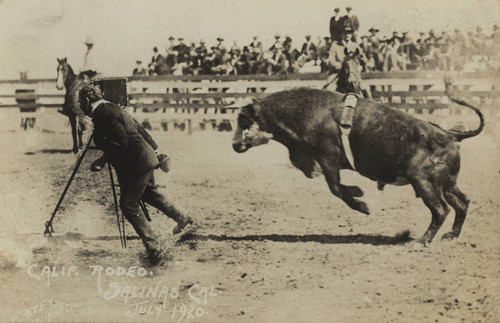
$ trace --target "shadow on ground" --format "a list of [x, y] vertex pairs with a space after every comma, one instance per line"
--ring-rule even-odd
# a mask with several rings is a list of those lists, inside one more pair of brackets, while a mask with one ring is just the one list
[[266, 240], [270, 241], [291, 243], [302, 242], [315, 242], [325, 244], [361, 244], [384, 245], [392, 245], [403, 244], [413, 240], [410, 236], [410, 231], [404, 231], [394, 236], [374, 235], [357, 234], [355, 235], [337, 235], [319, 234], [297, 235], [280, 235], [278, 234], [262, 235], [230, 236], [222, 235], [209, 235], [187, 234], [178, 242], [192, 240], [201, 241], [205, 241], [209, 240], [214, 241], [262, 241]]
[[45, 154], [69, 154], [73, 153], [72, 149], [43, 149], [41, 150], [29, 152], [26, 152], [25, 155]]

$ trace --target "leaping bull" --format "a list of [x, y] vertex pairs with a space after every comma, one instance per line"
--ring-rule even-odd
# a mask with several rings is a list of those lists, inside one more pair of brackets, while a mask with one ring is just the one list
[[340, 123], [344, 105], [343, 94], [329, 91], [303, 88], [275, 93], [241, 108], [238, 118], [238, 126], [233, 137], [233, 149], [240, 154], [253, 147], [265, 144], [272, 139], [288, 147], [291, 163], [303, 172], [305, 176], [311, 178], [323, 173], [332, 193], [343, 200], [350, 208], [369, 215], [368, 205], [356, 198], [363, 196], [363, 192], [358, 186], [348, 186], [341, 184], [340, 169], [354, 169], [360, 174], [382, 184], [412, 185], [418, 197], [422, 198], [432, 214], [432, 223], [419, 241], [425, 245], [431, 242], [450, 211], [450, 205], [456, 213], [452, 231], [443, 235], [443, 239], [453, 239], [459, 236], [466, 216], [469, 201], [464, 193], [456, 186], [460, 167], [459, 142], [464, 139], [478, 135], [484, 127], [484, 119], [480, 110], [463, 101], [452, 99], [457, 103], [468, 107], [475, 111], [480, 119], [480, 125], [476, 130], [465, 132], [447, 131], [434, 124], [420, 120], [387, 105], [364, 99], [359, 99], [352, 118], [352, 127], [349, 137], [355, 167], [350, 165], [342, 145]]

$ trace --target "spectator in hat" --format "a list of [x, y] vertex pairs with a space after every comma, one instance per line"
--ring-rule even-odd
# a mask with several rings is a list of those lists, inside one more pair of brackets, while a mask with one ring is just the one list
[[179, 37], [178, 39], [178, 43], [175, 47], [174, 45], [174, 50], [176, 51], [178, 56], [177, 58], [177, 62], [178, 64], [186, 62], [189, 55], [189, 47], [184, 43], [184, 39], [183, 37]]
[[397, 71], [406, 70], [406, 61], [405, 56], [401, 42], [401, 37], [397, 31], [394, 31], [391, 39], [389, 40], [385, 57], [383, 71]]
[[311, 35], [306, 35], [306, 40], [303, 44], [301, 50], [301, 55], [304, 55], [306, 63], [307, 62], [312, 61], [316, 61], [317, 57], [317, 50], [316, 46], [311, 40]]
[[340, 8], [336, 7], [334, 10], [334, 16], [332, 16], [330, 20], [330, 24], [329, 28], [331, 40], [332, 42], [341, 40], [341, 38], [340, 34], [343, 27], [342, 24], [342, 17], [340, 14]]
[[133, 70], [132, 76], [143, 76], [147, 75], [147, 72], [143, 65], [141, 60], [137, 60], [136, 62], [136, 66]]
[[320, 62], [321, 73], [324, 73], [328, 71], [328, 57], [331, 46], [331, 44], [330, 37], [324, 37], [324, 41], [322, 43], [318, 48], [318, 58]]
[[277, 33], [275, 35], [275, 40], [273, 44], [269, 49], [270, 51], [274, 51], [275, 46], [278, 44], [283, 48], [283, 44], [281, 40], [280, 41], [281, 35]]
[[178, 53], [175, 48], [176, 44], [175, 43], [175, 39], [172, 35], [168, 38], [169, 42], [166, 52], [167, 52], [166, 59], [166, 64], [169, 70], [170, 72], [177, 63], [177, 59]]
[[254, 34], [252, 42], [249, 45], [249, 50], [254, 50], [256, 48], [262, 49], [262, 44], [260, 40], [258, 40], [258, 36]]
[[250, 74], [250, 68], [252, 63], [251, 60], [251, 54], [248, 46], [244, 46], [242, 52], [242, 53], [239, 57], [238, 61], [235, 63], [235, 67], [237, 74], [246, 75], [246, 74]]
[[224, 43], [224, 38], [222, 36], [218, 36], [216, 40], [217, 40], [218, 43], [217, 43], [216, 47], [220, 50], [223, 55], [227, 52], [227, 49]]
[[151, 59], [151, 61], [148, 67], [149, 71], [149, 75], [163, 75], [168, 73], [168, 68], [166, 64], [165, 59], [158, 51], [158, 48], [155, 46], [153, 49], [153, 55]]
[[352, 30], [353, 30], [352, 35], [352, 41], [357, 42], [357, 39], [358, 35], [357, 35], [360, 25], [358, 17], [352, 13], [353, 8], [351, 6], [347, 6], [346, 9], [346, 14], [342, 19], [344, 20], [341, 25], [349, 25]]
[[205, 45], [205, 40], [201, 39], [197, 48], [196, 46], [195, 53], [196, 53], [195, 57], [194, 68], [197, 69], [197, 73], [199, 74], [203, 74], [203, 66], [208, 54], [208, 50]]
[[267, 60], [267, 71], [268, 75], [274, 74], [278, 75], [286, 73], [289, 67], [289, 63], [286, 57], [283, 53], [283, 45], [280, 43], [275, 43], [274, 45], [273, 52], [272, 56]]

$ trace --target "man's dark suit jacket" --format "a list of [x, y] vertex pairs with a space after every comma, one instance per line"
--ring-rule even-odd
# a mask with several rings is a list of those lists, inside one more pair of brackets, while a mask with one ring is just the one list
[[330, 29], [329, 27], [331, 39], [332, 42], [341, 40], [341, 34], [340, 36], [341, 31], [343, 28], [343, 17], [341, 17], [337, 20], [336, 21], [334, 16], [332, 16], [330, 22]]
[[96, 146], [103, 151], [106, 158], [114, 167], [120, 179], [143, 174], [154, 168], [158, 165], [158, 160], [155, 151], [158, 147], [152, 138], [140, 124], [129, 114], [124, 110], [111, 102], [106, 102], [99, 105], [91, 114], [94, 125], [94, 129], [93, 133]]

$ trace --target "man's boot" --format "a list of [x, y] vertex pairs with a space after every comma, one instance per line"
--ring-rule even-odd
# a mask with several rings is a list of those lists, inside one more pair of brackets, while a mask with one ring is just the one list
[[91, 169], [93, 172], [97, 172], [101, 171], [104, 167], [107, 161], [103, 154], [102, 156], [95, 160], [91, 165]]
[[194, 223], [193, 219], [189, 216], [184, 216], [186, 215], [181, 214], [178, 219], [174, 219], [177, 221], [177, 226], [173, 229], [173, 233], [174, 235], [180, 233], [187, 225], [192, 224]]

